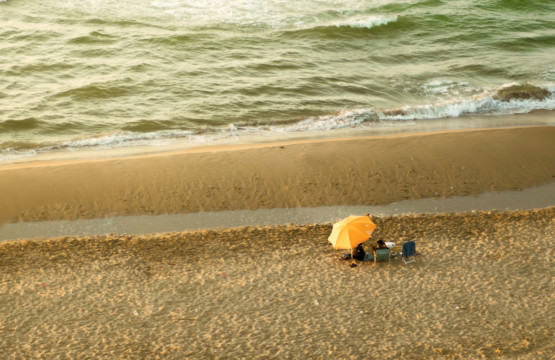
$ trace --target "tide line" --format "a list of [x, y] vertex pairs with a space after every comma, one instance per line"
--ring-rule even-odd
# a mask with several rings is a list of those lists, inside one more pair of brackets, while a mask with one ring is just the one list
[[333, 206], [309, 208], [287, 208], [206, 212], [183, 214], [126, 216], [97, 219], [69, 221], [65, 220], [55, 221], [14, 223], [0, 225], [0, 241], [39, 238], [49, 238], [65, 236], [89, 236], [109, 234], [126, 234], [131, 235], [173, 232], [206, 229], [296, 224], [300, 225], [332, 223], [349, 215], [369, 213], [373, 216], [380, 217], [396, 215], [421, 214], [458, 213], [481, 211], [501, 211], [538, 209], [555, 206], [555, 182], [519, 191], [494, 192], [484, 193], [476, 197], [466, 196], [458, 196], [447, 198], [431, 198], [415, 200], [407, 200], [379, 206]]

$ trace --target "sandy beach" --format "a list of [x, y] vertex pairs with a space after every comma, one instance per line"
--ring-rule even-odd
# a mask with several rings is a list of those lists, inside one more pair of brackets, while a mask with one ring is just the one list
[[[415, 239], [419, 253], [416, 264], [405, 265], [397, 258], [380, 264], [339, 260], [342, 251], [333, 251], [327, 240], [332, 224], [241, 227], [140, 235], [114, 234], [0, 242], [0, 359], [96, 358], [101, 359], [236, 359], [240, 358], [347, 359], [551, 359], [555, 351], [553, 343], [554, 303], [552, 245], [555, 239], [555, 207], [531, 210], [373, 217], [378, 227], [372, 238], [396, 242]], [[193, 213], [203, 211], [381, 204], [407, 199], [476, 195], [491, 191], [515, 191], [554, 182], [555, 170], [555, 128], [542, 126], [428, 133], [189, 150], [155, 155], [106, 159], [15, 164], [0, 167], [0, 223], [101, 218], [130, 215]]]
[[305, 226], [252, 227], [142, 236], [112, 236], [5, 242], [0, 245], [0, 356], [5, 359], [41, 358], [220, 359], [249, 358], [346, 359], [550, 359], [553, 354], [553, 244], [555, 231], [554, 208], [524, 212], [392, 217], [374, 219], [379, 228], [373, 237], [399, 242], [405, 239], [415, 239], [420, 253], [415, 264], [405, 265], [395, 259], [389, 264], [360, 262], [352, 269], [326, 241], [332, 224]]
[[[279, 1], [0, 0], [0, 360], [192, 359], [453, 360], [555, 360], [554, 250], [555, 214], [555, 1], [323, 0]], [[359, 244], [335, 251], [328, 239], [335, 224], [354, 214], [367, 222], [370, 215], [378, 226], [370, 240], [369, 225], [357, 230], [370, 253], [378, 240], [397, 244], [387, 262], [344, 260]], [[407, 240], [416, 241], [416, 263], [404, 264], [399, 253]]]

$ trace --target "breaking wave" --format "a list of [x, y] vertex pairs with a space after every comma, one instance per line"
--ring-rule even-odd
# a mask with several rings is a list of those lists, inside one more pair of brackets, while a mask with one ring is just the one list
[[358, 17], [345, 20], [338, 21], [331, 24], [331, 26], [340, 27], [363, 28], [369, 29], [374, 27], [388, 24], [397, 21], [398, 17], [396, 16], [371, 16], [362, 18]]
[[313, 117], [285, 127], [274, 127], [273, 131], [290, 132], [325, 130], [330, 130], [361, 126], [370, 123], [398, 121], [407, 121], [430, 120], [446, 118], [456, 118], [468, 115], [494, 115], [527, 113], [534, 110], [555, 110], [555, 93], [552, 89], [528, 85], [509, 84], [491, 92], [487, 92], [480, 95], [465, 99], [444, 101], [432, 104], [417, 106], [408, 106], [392, 109], [361, 109], [344, 111], [337, 114]]
[[[390, 109], [382, 109], [374, 108], [345, 110], [337, 113], [305, 118], [288, 124], [261, 125], [241, 124], [230, 124], [216, 128], [197, 130], [165, 129], [156, 130], [156, 125], [164, 122], [150, 123], [140, 122], [134, 126], [126, 126], [119, 132], [80, 137], [53, 144], [5, 143], [0, 150], [0, 162], [20, 158], [31, 157], [43, 152], [90, 150], [99, 150], [135, 146], [159, 146], [177, 144], [188, 144], [193, 146], [223, 142], [233, 142], [247, 136], [268, 137], [290, 134], [378, 126], [385, 123], [409, 126], [421, 120], [430, 120], [446, 118], [455, 118], [471, 115], [487, 115], [520, 114], [536, 110], [555, 110], [555, 89], [551, 86], [542, 87], [528, 84], [508, 84], [497, 89], [475, 96], [458, 100], [453, 100], [418, 106], [408, 106]], [[0, 129], [15, 131], [35, 126], [39, 123], [36, 119], [31, 118], [18, 121], [6, 121], [0, 124]], [[170, 122], [168, 126], [175, 127], [176, 123]]]

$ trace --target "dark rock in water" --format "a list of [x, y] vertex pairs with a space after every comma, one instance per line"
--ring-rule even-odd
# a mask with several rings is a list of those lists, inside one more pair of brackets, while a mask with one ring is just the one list
[[515, 85], [500, 89], [494, 97], [496, 99], [502, 101], [509, 101], [513, 99], [518, 100], [526, 100], [530, 99], [539, 100], [543, 100], [552, 95], [550, 91], [539, 87], [528, 84], [522, 85]]

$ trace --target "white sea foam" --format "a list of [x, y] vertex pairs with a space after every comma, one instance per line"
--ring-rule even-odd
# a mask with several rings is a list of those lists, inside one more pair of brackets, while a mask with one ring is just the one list
[[425, 94], [439, 96], [443, 95], [456, 96], [462, 95], [471, 92], [473, 89], [470, 88], [468, 82], [459, 82], [447, 79], [433, 79], [421, 85], [422, 90]]
[[[455, 118], [467, 115], [479, 114], [490, 115], [515, 114], [527, 113], [534, 110], [555, 110], [555, 95], [543, 100], [527, 99], [522, 100], [514, 99], [507, 101], [498, 100], [492, 95], [496, 92], [488, 92], [479, 96], [463, 99], [457, 99], [419, 106], [407, 106], [396, 109], [361, 109], [345, 111], [335, 114], [309, 118], [292, 125], [271, 128], [273, 131], [282, 132], [316, 131], [321, 130], [330, 130], [369, 125], [385, 121], [408, 121], [429, 120], [447, 118]], [[553, 93], [553, 87], [544, 86], [549, 90]]]
[[358, 28], [369, 28], [386, 24], [397, 20], [397, 16], [371, 16], [349, 15], [344, 19], [331, 22], [326, 20], [328, 12], [342, 9], [336, 15], [354, 13], [365, 8], [356, 2], [345, 0], [338, 0], [325, 3], [314, 1], [291, 2], [286, 0], [274, 1], [241, 0], [232, 2], [225, 0], [201, 0], [193, 2], [182, 0], [158, 0], [150, 2], [150, 7], [161, 14], [174, 17], [180, 21], [187, 20], [188, 25], [201, 26], [220, 24], [263, 25], [273, 27], [284, 27], [291, 26], [304, 29], [323, 26], [351, 27]]
[[311, 117], [294, 124], [285, 126], [278, 126], [270, 127], [269, 130], [273, 132], [283, 133], [302, 132], [318, 131], [340, 129], [354, 127], [358, 126], [364, 122], [369, 120], [376, 113], [372, 110], [356, 109], [358, 110], [348, 110], [335, 114], [325, 115], [317, 117]]
[[[395, 20], [391, 18], [375, 16], [367, 17], [348, 17], [368, 10], [368, 4], [352, 0], [335, 0], [323, 2], [318, 0], [292, 1], [286, 0], [194, 0], [152, 0], [146, 2], [142, 0], [69, 0], [58, 2], [51, 0], [46, 0], [44, 6], [58, 8], [63, 8], [101, 18], [117, 18], [126, 19], [131, 17], [135, 20], [162, 21], [166, 24], [181, 27], [194, 27], [215, 26], [224, 24], [266, 26], [277, 28], [289, 27], [302, 28], [309, 28], [315, 26], [330, 26], [329, 15], [332, 11], [338, 17], [348, 14], [346, 19], [330, 24], [340, 26], [365, 27], [377, 26]], [[379, 3], [391, 3], [393, 0], [384, 0]], [[381, 5], [375, 2], [374, 6]], [[8, 0], [0, 0], [1, 3]]]
[[17, 150], [9, 149], [10, 148], [3, 150], [0, 151], [0, 163], [5, 162], [28, 158], [33, 157], [37, 155], [37, 151], [35, 150]]
[[335, 22], [333, 25], [337, 27], [341, 27], [364, 28], [370, 28], [387, 24], [398, 20], [398, 16], [370, 16], [365, 18], [356, 17]]
[[152, 1], [150, 5], [152, 9], [159, 10], [164, 15], [173, 17], [179, 21], [186, 21], [188, 25], [197, 26], [206, 26], [222, 24], [235, 24], [246, 25], [250, 24], [263, 25], [278, 27], [289, 25], [296, 22], [305, 15], [311, 12], [313, 8], [309, 2], [267, 1], [243, 0], [234, 1], [222, 0], [200, 0], [196, 1], [176, 0], [166, 0], [164, 1]]
[[193, 132], [180, 130], [168, 130], [164, 131], [144, 133], [123, 132], [83, 138], [67, 141], [56, 147], [57, 148], [72, 150], [78, 150], [84, 148], [95, 148], [104, 149], [125, 146], [134, 146], [153, 145], [160, 146], [170, 144], [176, 141], [176, 139], [186, 139], [190, 140], [193, 136]]
[[555, 110], [555, 99], [551, 99], [542, 101], [536, 100], [517, 100], [503, 101], [495, 99], [492, 95], [468, 100], [457, 100], [447, 101], [435, 104], [412, 107], [405, 107], [392, 111], [386, 111], [379, 113], [379, 120], [413, 120], [426, 119], [455, 118], [466, 115], [475, 114], [487, 114], [491, 115], [512, 114], [518, 114], [527, 113], [533, 110]]

